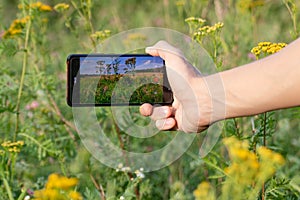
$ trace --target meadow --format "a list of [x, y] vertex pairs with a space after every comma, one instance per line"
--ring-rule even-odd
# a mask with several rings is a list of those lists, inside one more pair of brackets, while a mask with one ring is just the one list
[[[80, 103], [101, 104], [110, 104], [111, 102], [115, 103], [124, 104], [129, 103], [139, 105], [144, 102], [163, 102], [163, 88], [160, 84], [162, 84], [163, 84], [163, 78], [162, 73], [156, 72], [148, 72], [144, 73], [140, 72], [135, 73], [137, 74], [107, 75], [102, 75], [99, 79], [99, 76], [84, 76], [80, 77]], [[121, 79], [124, 86], [126, 86], [116, 90], [114, 90], [118, 81]], [[137, 85], [141, 85], [135, 91], [132, 86], [133, 82]], [[153, 80], [159, 80], [159, 84], [158, 83], [155, 84]], [[142, 84], [146, 82], [147, 84]], [[97, 86], [95, 90], [95, 85]]]
[[[0, 7], [0, 140], [0, 200], [21, 200], [25, 199], [54, 200], [73, 200], [86, 199], [90, 200], [135, 199], [195, 199], [199, 200], [232, 199], [300, 199], [300, 107], [269, 112], [254, 116], [226, 120], [218, 142], [206, 157], [201, 158], [198, 152], [206, 133], [198, 134], [189, 148], [179, 159], [164, 168], [154, 171], [146, 172], [141, 169], [129, 169], [124, 162], [116, 169], [108, 167], [97, 160], [83, 145], [74, 123], [72, 109], [66, 104], [66, 57], [72, 53], [88, 53], [104, 40], [120, 32], [141, 27], [161, 27], [175, 30], [188, 35], [205, 48], [220, 71], [225, 70], [263, 58], [279, 51], [299, 36], [300, 0], [154, 0], [150, 1], [130, 0], [64, 0], [41, 1], [31, 0], [2, 0]], [[111, 118], [111, 110], [107, 108], [97, 108], [97, 117], [109, 132], [108, 138], [121, 149], [143, 152], [150, 152], [161, 148], [173, 137], [171, 132], [160, 133], [158, 137], [140, 140], [124, 133], [118, 129]], [[133, 107], [130, 112], [137, 124], [148, 124], [150, 119], [139, 116], [137, 107]]]

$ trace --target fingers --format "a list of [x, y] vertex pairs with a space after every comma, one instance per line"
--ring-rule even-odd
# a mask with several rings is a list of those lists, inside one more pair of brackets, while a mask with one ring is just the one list
[[167, 118], [171, 116], [172, 114], [172, 107], [166, 106], [161, 106], [155, 107], [148, 103], [144, 103], [140, 108], [140, 113], [144, 116], [149, 116], [152, 118], [150, 119], [157, 120]]
[[151, 115], [153, 111], [153, 107], [152, 105], [148, 103], [145, 103], [141, 105], [139, 109], [141, 115], [146, 116], [151, 116]]
[[173, 108], [168, 106], [163, 106], [155, 107], [148, 103], [144, 103], [140, 108], [140, 111], [141, 115], [146, 116], [150, 116], [151, 119], [156, 121], [156, 127], [160, 130], [168, 130], [174, 128], [176, 125], [176, 120], [172, 117], [173, 113]]
[[160, 130], [168, 130], [173, 129], [176, 125], [176, 120], [173, 118], [168, 118], [164, 119], [161, 119], [156, 121], [156, 127]]
[[184, 56], [182, 52], [178, 49], [171, 45], [165, 41], [160, 41], [155, 44], [155, 45], [151, 47], [147, 47], [145, 50], [145, 51], [153, 56], [159, 56], [163, 58], [165, 60], [170, 56], [174, 56], [179, 57], [183, 59], [184, 59]]

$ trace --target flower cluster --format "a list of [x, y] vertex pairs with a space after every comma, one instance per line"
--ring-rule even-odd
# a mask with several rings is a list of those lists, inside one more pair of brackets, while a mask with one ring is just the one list
[[74, 188], [78, 183], [78, 179], [76, 178], [68, 178], [54, 173], [54, 174], [49, 175], [48, 180], [46, 184], [44, 189], [35, 191], [34, 194], [35, 200], [53, 200], [57, 199], [66, 200], [82, 200], [83, 198], [80, 193], [74, 190]]
[[27, 16], [25, 17], [24, 17], [20, 19], [15, 19], [11, 24], [7, 31], [4, 33], [3, 37], [6, 38], [13, 37], [21, 34], [27, 23], [30, 19], [30, 18], [31, 17]]
[[197, 186], [197, 188], [193, 193], [196, 200], [214, 200], [216, 199], [215, 192], [213, 188], [210, 184], [210, 183], [205, 181], [201, 183]]
[[21, 149], [21, 148], [24, 144], [24, 141], [18, 141], [14, 142], [8, 141], [3, 142], [1, 145], [1, 146], [9, 152], [15, 153], [19, 153]]
[[284, 164], [284, 159], [281, 155], [270, 150], [263, 146], [257, 148], [257, 154], [249, 150], [249, 146], [247, 141], [240, 141], [233, 137], [224, 139], [224, 143], [228, 150], [231, 162], [231, 165], [224, 170], [224, 171], [228, 177], [222, 189], [223, 190], [223, 194], [231, 199], [233, 193], [239, 196], [243, 194], [248, 194], [248, 197], [256, 196], [264, 182], [268, 180], [275, 173], [278, 168]]
[[225, 25], [221, 22], [219, 22], [217, 23], [212, 26], [205, 26], [201, 27], [194, 33], [194, 37], [199, 37], [199, 36], [201, 37], [214, 34], [215, 32], [219, 32], [223, 27]]
[[91, 37], [99, 41], [101, 41], [109, 37], [111, 33], [111, 31], [109, 30], [104, 30], [102, 31], [96, 31], [95, 33], [91, 34]]
[[116, 172], [121, 172], [119, 171], [124, 172], [130, 172], [131, 170], [131, 168], [129, 167], [123, 166], [122, 162], [121, 164], [120, 162], [117, 167]]
[[[116, 171], [117, 172], [124, 172], [128, 173], [126, 172], [130, 172], [132, 171], [130, 167], [123, 166], [123, 164], [121, 163], [119, 164], [118, 165]], [[137, 176], [135, 177], [141, 179], [145, 178], [145, 174], [142, 172], [144, 172], [144, 168], [141, 168], [136, 170], [135, 169], [134, 174]]]
[[41, 3], [43, 2], [37, 1], [39, 2], [32, 3], [28, 5], [19, 4], [18, 7], [20, 10], [24, 8], [28, 10], [30, 9], [39, 11], [43, 12], [47, 12], [52, 11], [52, 7], [48, 5]]
[[259, 169], [259, 163], [257, 157], [255, 153], [248, 150], [248, 145], [247, 141], [240, 141], [233, 137], [228, 138], [224, 139], [224, 143], [227, 147], [231, 162], [230, 166], [224, 170], [227, 175], [233, 178], [235, 178], [235, 181], [244, 185], [251, 185], [251, 184], [255, 177]]
[[134, 172], [136, 175], [136, 177], [141, 179], [145, 178], [145, 174], [143, 173], [144, 169], [142, 168], [138, 169], [140, 170], [135, 170], [135, 172]]
[[287, 46], [287, 44], [285, 43], [280, 43], [264, 42], [259, 42], [258, 45], [252, 48], [251, 53], [252, 53], [256, 56], [257, 60], [261, 54], [268, 55], [273, 54], [279, 51], [283, 48]]
[[262, 146], [257, 149], [257, 153], [259, 156], [260, 163], [260, 167], [257, 177], [258, 182], [263, 182], [266, 180], [276, 172], [277, 168], [278, 168], [284, 164], [285, 162], [284, 158], [279, 154], [274, 152], [267, 148], [263, 146]]
[[[258, 147], [256, 153], [249, 150], [249, 146], [247, 141], [241, 141], [233, 137], [225, 138], [223, 142], [227, 148], [231, 164], [223, 171], [227, 176], [225, 181], [222, 186], [222, 192], [221, 199], [233, 199], [231, 200], [239, 199], [243, 196], [246, 199], [256, 199], [257, 196], [264, 182], [265, 182], [275, 173], [278, 168], [284, 164], [285, 160], [281, 155], [270, 150], [265, 147]], [[216, 194], [214, 189], [210, 184], [206, 182], [201, 182], [198, 186], [194, 192], [195, 200], [202, 200], [207, 199], [216, 200]]]
[[185, 22], [190, 23], [204, 24], [206, 21], [206, 20], [201, 18], [195, 17], [190, 17], [188, 18], [187, 19], [186, 17]]
[[70, 4], [63, 3], [59, 3], [54, 6], [54, 10], [58, 12], [62, 12], [68, 10], [70, 6], [68, 5]]
[[207, 21], [206, 20], [198, 17], [188, 17], [190, 18], [186, 18], [185, 21], [188, 24], [189, 28], [191, 34], [195, 31], [200, 27], [204, 25], [203, 24]]

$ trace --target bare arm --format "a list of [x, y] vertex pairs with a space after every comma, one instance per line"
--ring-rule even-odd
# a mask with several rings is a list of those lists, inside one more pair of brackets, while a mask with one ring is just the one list
[[296, 106], [300, 106], [300, 39], [298, 39], [279, 52], [266, 58], [238, 67], [222, 72], [207, 76], [203, 76], [200, 74], [195, 74], [192, 66], [181, 56], [180, 52], [165, 42], [160, 42], [148, 49], [148, 53], [157, 56], [161, 56], [166, 62], [168, 76], [174, 95], [175, 102], [171, 106], [154, 107], [149, 104], [145, 104], [141, 106], [140, 111], [142, 115], [149, 116], [156, 121], [157, 127], [162, 130], [174, 129], [175, 128], [188, 132], [200, 132], [213, 122], [228, 118], [252, 115], [272, 110]]
[[224, 84], [226, 99], [225, 103], [226, 105], [226, 118], [236, 117], [261, 113], [267, 111], [290, 107], [296, 106], [300, 106], [300, 39], [298, 39], [277, 53], [268, 57], [249, 64], [226, 71], [220, 73]]

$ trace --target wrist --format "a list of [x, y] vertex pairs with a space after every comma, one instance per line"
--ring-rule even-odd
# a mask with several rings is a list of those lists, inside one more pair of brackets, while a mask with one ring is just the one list
[[207, 76], [197, 77], [195, 81], [195, 87], [199, 91], [196, 91], [197, 97], [197, 105], [199, 109], [200, 113], [200, 118], [199, 123], [202, 125], [209, 125], [217, 121], [222, 120], [226, 118], [226, 105], [225, 92], [222, 79], [219, 73], [218, 73], [211, 75]]

